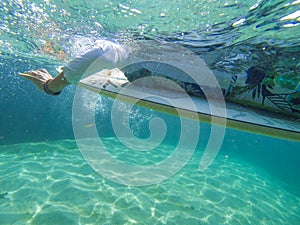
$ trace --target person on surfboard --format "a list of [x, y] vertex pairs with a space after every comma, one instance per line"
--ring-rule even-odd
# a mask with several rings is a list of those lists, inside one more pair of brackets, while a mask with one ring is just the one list
[[[129, 81], [136, 79], [140, 76], [148, 76], [154, 74], [168, 78], [174, 81], [178, 84], [189, 94], [197, 96], [204, 96], [200, 86], [191, 80], [181, 72], [175, 68], [165, 63], [157, 62], [151, 65], [148, 60], [147, 65], [139, 62], [135, 72], [128, 63], [132, 54], [131, 49], [126, 46], [107, 40], [98, 40], [93, 44], [93, 48], [87, 50], [84, 54], [77, 57], [62, 67], [61, 72], [54, 78], [47, 70], [43, 69], [36, 70], [23, 73], [19, 73], [19, 75], [33, 82], [39, 89], [50, 95], [58, 95], [67, 86], [71, 84], [77, 84], [83, 78], [106, 69], [122, 68], [122, 69]], [[263, 106], [267, 97], [277, 109], [283, 112], [291, 114], [300, 114], [299, 107], [299, 96], [300, 84], [293, 90], [289, 90], [282, 93], [282, 87], [280, 92], [276, 91], [270, 82], [265, 82], [273, 78], [267, 77], [264, 71], [255, 67], [250, 67], [245, 74], [246, 78], [244, 82], [238, 81], [238, 78], [243, 81], [243, 76], [239, 76], [233, 75], [230, 85], [220, 83], [222, 93], [225, 95], [225, 99], [234, 101], [237, 97], [242, 96], [250, 92], [253, 94], [246, 99], [258, 99], [262, 96], [262, 101], [259, 105], [257, 100], [255, 103], [257, 107]], [[143, 45], [139, 48], [142, 49], [142, 58], [146, 55], [159, 59], [161, 55], [173, 58], [176, 58], [173, 46], [169, 49], [167, 43], [165, 50], [162, 45]], [[188, 59], [184, 58], [185, 60], [180, 67], [191, 67]], [[176, 63], [183, 61], [182, 55], [188, 56], [179, 51], [179, 58], [175, 59]], [[194, 70], [200, 69], [198, 65]], [[129, 69], [131, 72], [125, 71]]]
[[[173, 66], [163, 62], [160, 58], [163, 56], [167, 58], [171, 56], [172, 60], [182, 68], [186, 66], [195, 70], [198, 74], [198, 69], [202, 64], [197, 64], [193, 69], [193, 66], [182, 61], [186, 59], [187, 56], [177, 50], [177, 57], [174, 52], [174, 45], [169, 45], [165, 43], [163, 46], [159, 45], [155, 42], [151, 42], [143, 43], [132, 48], [109, 41], [105, 40], [97, 40], [91, 49], [87, 50], [84, 54], [77, 57], [62, 67], [61, 71], [54, 79], [47, 70], [43, 69], [36, 70], [23, 73], [19, 73], [19, 75], [31, 81], [41, 90], [50, 95], [58, 95], [67, 86], [71, 84], [77, 84], [81, 79], [106, 69], [120, 68], [130, 82], [139, 78], [149, 76], [157, 76], [166, 77], [175, 82], [185, 90], [189, 94], [197, 96], [205, 96], [199, 85], [197, 85], [193, 79], [183, 71]], [[181, 62], [185, 65], [180, 65]]]

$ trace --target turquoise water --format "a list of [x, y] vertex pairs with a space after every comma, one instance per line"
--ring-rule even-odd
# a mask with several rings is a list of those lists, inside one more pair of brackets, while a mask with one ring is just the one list
[[[300, 200], [299, 193], [290, 190], [282, 180], [274, 174], [269, 174], [266, 169], [258, 166], [246, 157], [239, 157], [230, 149], [230, 145], [225, 146], [210, 168], [202, 173], [198, 171], [198, 164], [201, 154], [199, 148], [190, 161], [181, 171], [166, 181], [158, 184], [142, 187], [130, 187], [117, 184], [103, 178], [93, 171], [82, 157], [74, 140], [61, 140], [48, 142], [29, 143], [1, 146], [1, 218], [1, 224], [144, 224], [298, 224], [300, 217], [299, 204]], [[131, 152], [118, 144], [115, 138], [106, 138], [102, 141], [111, 148], [114, 154], [122, 155], [123, 160], [139, 162], [141, 159]], [[161, 145], [161, 154], [168, 154], [173, 145]], [[269, 156], [279, 151], [274, 147]]]
[[[33, 1], [5, 1], [0, 2], [0, 78], [0, 224], [287, 224], [300, 224], [300, 180], [299, 176], [300, 142], [284, 140], [227, 129], [220, 150], [212, 164], [203, 172], [199, 171], [199, 163], [206, 149], [211, 127], [207, 124], [200, 124], [200, 133], [193, 153], [184, 166], [164, 180], [154, 184], [138, 186], [123, 185], [104, 175], [95, 171], [86, 160], [73, 131], [75, 119], [84, 124], [83, 131], [89, 134], [89, 130], [96, 128], [100, 139], [113, 158], [141, 168], [150, 165], [157, 165], [175, 151], [182, 129], [179, 118], [123, 103], [118, 108], [129, 115], [129, 126], [133, 134], [141, 139], [139, 152], [123, 145], [116, 136], [111, 123], [111, 108], [114, 101], [105, 97], [99, 97], [96, 107], [87, 101], [82, 102], [82, 118], [72, 117], [75, 87], [70, 86], [58, 97], [48, 96], [38, 91], [32, 84], [18, 77], [16, 73], [45, 67], [52, 74], [56, 74], [56, 69], [79, 53], [82, 41], [92, 43], [97, 37], [133, 42], [139, 39], [156, 39], [179, 43], [198, 54], [212, 69], [229, 73], [239, 73], [252, 66], [261, 66], [276, 77], [276, 81], [281, 87], [291, 89], [297, 86], [300, 80], [299, 48], [300, 44], [299, 1], [221, 1], [195, 0], [141, 1], [134, 0], [114, 1]], [[156, 117], [162, 118], [167, 128], [164, 141], [151, 151], [141, 151], [152, 147], [151, 143], [144, 140], [152, 134], [148, 124]], [[90, 109], [95, 109], [95, 123], [84, 123]], [[188, 146], [184, 146], [180, 151], [189, 153]], [[60, 49], [66, 53], [62, 58], [59, 54]], [[125, 141], [132, 142], [132, 137], [125, 137]], [[95, 147], [93, 141], [88, 147]], [[115, 173], [114, 166], [109, 172]], [[51, 49], [44, 48], [50, 44]]]

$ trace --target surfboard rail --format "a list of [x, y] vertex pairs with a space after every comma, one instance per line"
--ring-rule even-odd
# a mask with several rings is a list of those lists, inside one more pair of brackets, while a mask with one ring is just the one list
[[[185, 98], [180, 96], [175, 99], [176, 105], [168, 104], [168, 101], [162, 101], [158, 98], [152, 99], [147, 99], [141, 98], [137, 93], [143, 91], [143, 87], [128, 86], [125, 92], [121, 90], [129, 83], [128, 80], [119, 78], [116, 82], [112, 81], [108, 82], [107, 75], [95, 74], [80, 81], [79, 86], [90, 91], [124, 102], [166, 113], [178, 116], [179, 115], [194, 120], [220, 126], [224, 126], [224, 118], [226, 121], [226, 127], [262, 135], [300, 142], [300, 119], [294, 118], [288, 118], [284, 115], [279, 113], [274, 113], [259, 109], [244, 106], [234, 103], [226, 101], [226, 118], [215, 114], [212, 114], [207, 106], [207, 100], [201, 97], [189, 96], [189, 97], [197, 108], [189, 107]], [[164, 92], [173, 96], [172, 91], [168, 91]], [[174, 97], [171, 98], [174, 104]], [[117, 77], [111, 77], [112, 80]], [[155, 93], [154, 90], [151, 94]]]

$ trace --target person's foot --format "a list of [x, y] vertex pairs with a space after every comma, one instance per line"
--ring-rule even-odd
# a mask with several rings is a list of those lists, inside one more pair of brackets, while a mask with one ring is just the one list
[[60, 93], [61, 92], [54, 92], [48, 89], [48, 83], [53, 80], [53, 77], [49, 74], [47, 70], [43, 69], [41, 69], [39, 70], [31, 71], [23, 73], [19, 73], [19, 77], [20, 76], [29, 80], [35, 84], [39, 89], [51, 95], [56, 95]]

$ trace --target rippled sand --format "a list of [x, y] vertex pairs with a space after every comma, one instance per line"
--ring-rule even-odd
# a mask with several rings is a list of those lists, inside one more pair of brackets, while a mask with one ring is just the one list
[[[198, 165], [201, 154], [195, 154], [187, 165], [174, 176], [160, 184], [142, 187], [129, 187], [117, 184], [101, 177], [87, 164], [80, 153], [75, 141], [71, 140], [63, 140], [49, 143], [29, 143], [5, 146], [0, 146], [0, 224], [142, 224], [277, 224], [300, 224], [300, 197], [287, 191], [280, 182], [249, 164], [226, 157], [220, 153], [210, 168], [202, 173], [198, 171]], [[131, 159], [142, 160], [118, 145], [116, 139], [108, 138], [102, 141], [122, 159]], [[162, 146], [163, 152], [168, 153], [168, 146]]]

